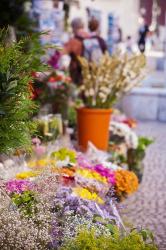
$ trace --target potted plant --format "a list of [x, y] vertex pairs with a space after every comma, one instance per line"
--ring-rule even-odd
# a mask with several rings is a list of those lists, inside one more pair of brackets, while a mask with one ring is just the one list
[[146, 150], [148, 146], [154, 142], [154, 140], [147, 137], [139, 137], [138, 141], [138, 145], [136, 149], [132, 148], [128, 149], [127, 154], [127, 162], [129, 170], [134, 172], [137, 176], [139, 180], [139, 182], [141, 182], [143, 175], [144, 165], [143, 160], [146, 154]]
[[71, 94], [73, 86], [71, 82], [71, 79], [66, 72], [58, 70], [57, 71], [52, 73], [48, 79], [48, 80], [47, 84], [49, 88], [48, 94], [49, 92], [49, 100], [52, 104], [53, 113], [61, 113], [64, 120], [67, 120], [68, 114], [68, 104]]
[[110, 54], [105, 54], [102, 58], [98, 64], [94, 62], [89, 62], [84, 58], [79, 58], [82, 66], [82, 71], [83, 83], [80, 89], [80, 95], [82, 98], [84, 103], [84, 107], [77, 109], [78, 140], [79, 145], [81, 149], [85, 150], [87, 147], [88, 141], [90, 141], [97, 147], [102, 150], [107, 150], [108, 146], [109, 136], [109, 126], [112, 109], [113, 104], [127, 92], [129, 92], [131, 89], [139, 84], [144, 75], [144, 70], [146, 62], [144, 55], [137, 55], [129, 56], [125, 54], [118, 53], [110, 57]]

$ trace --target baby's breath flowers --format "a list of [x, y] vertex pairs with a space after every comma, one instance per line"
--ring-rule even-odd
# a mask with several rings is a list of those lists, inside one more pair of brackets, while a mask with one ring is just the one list
[[45, 209], [43, 212], [44, 206], [38, 204], [38, 213], [31, 218], [22, 215], [14, 204], [13, 204], [8, 196], [1, 193], [0, 189], [0, 250], [7, 250], [11, 249], [18, 250], [40, 250], [47, 249], [48, 243], [51, 242], [51, 237], [49, 232], [50, 228], [50, 221], [49, 210], [45, 210], [48, 212], [44, 213]]
[[108, 53], [104, 55], [101, 60], [98, 64], [94, 62], [89, 62], [84, 58], [79, 58], [82, 66], [83, 84], [80, 89], [81, 94], [84, 98], [84, 103], [86, 107], [93, 108], [110, 108], [114, 102], [118, 99], [123, 95], [128, 92], [133, 88], [139, 85], [141, 80], [144, 76], [144, 69], [146, 64], [144, 55], [137, 55], [129, 56], [123, 53], [123, 56], [120, 52], [110, 57]]

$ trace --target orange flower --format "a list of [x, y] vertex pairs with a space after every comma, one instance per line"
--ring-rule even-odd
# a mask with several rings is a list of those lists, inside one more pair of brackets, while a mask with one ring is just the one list
[[62, 174], [66, 175], [71, 177], [74, 176], [75, 170], [74, 168], [62, 168], [61, 171]]
[[116, 183], [115, 188], [117, 195], [121, 197], [122, 196], [126, 194], [131, 194], [137, 190], [138, 188], [138, 179], [134, 172], [122, 169], [115, 171], [115, 177]]

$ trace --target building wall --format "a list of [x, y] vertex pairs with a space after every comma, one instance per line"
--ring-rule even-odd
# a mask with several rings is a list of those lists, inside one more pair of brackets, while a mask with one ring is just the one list
[[[153, 0], [140, 0], [140, 8], [144, 8], [146, 12], [145, 15], [145, 17], [149, 25], [151, 24], [152, 16], [152, 10]], [[159, 25], [164, 26], [166, 23], [166, 0], [158, 0], [158, 4], [160, 9], [160, 14], [158, 18], [158, 21]]]
[[75, 5], [71, 9], [71, 14], [70, 18], [81, 16], [85, 21], [86, 23], [87, 19], [86, 13], [85, 9], [88, 7], [91, 7], [101, 11], [102, 13], [102, 17], [101, 30], [102, 34], [106, 39], [107, 35], [107, 26], [108, 28], [107, 19], [108, 13], [112, 12], [113, 13], [118, 17], [119, 17], [119, 22], [120, 26], [123, 32], [123, 36], [125, 39], [127, 35], [130, 35], [136, 37], [137, 32], [138, 28], [139, 6], [139, 0], [93, 0], [95, 1], [87, 0], [80, 0], [80, 6], [79, 10]]
[[[84, 20], [86, 24], [87, 22], [87, 15], [86, 8], [89, 7], [97, 9], [95, 10], [100, 10], [102, 14], [101, 19], [102, 20], [101, 25], [101, 32], [104, 38], [107, 38], [108, 21], [107, 18], [108, 14], [113, 12], [118, 19], [119, 24], [122, 29], [123, 34], [123, 39], [124, 39], [129, 35], [136, 38], [137, 33], [138, 29], [138, 20], [139, 16], [140, 0], [86, 0], [80, 0], [80, 5], [79, 9], [76, 5], [72, 6], [71, 7], [70, 15], [70, 19], [73, 19], [75, 17], [82, 17]], [[34, 4], [37, 8], [48, 9], [52, 8], [52, 0], [33, 0]]]
[[32, 0], [33, 8], [45, 9], [48, 10], [46, 9], [51, 9], [53, 7], [53, 3], [52, 0]]

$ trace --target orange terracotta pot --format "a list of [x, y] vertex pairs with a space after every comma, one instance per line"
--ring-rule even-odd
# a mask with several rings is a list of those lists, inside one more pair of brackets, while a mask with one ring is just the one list
[[109, 135], [109, 126], [112, 110], [110, 109], [97, 109], [79, 108], [81, 109], [77, 109], [77, 117], [78, 137], [78, 143], [80, 147], [81, 150], [85, 150], [87, 149], [88, 141], [92, 142], [98, 149], [106, 151], [108, 149]]

